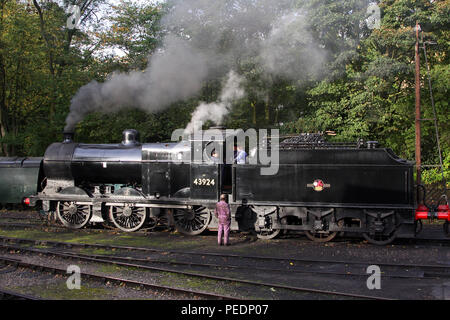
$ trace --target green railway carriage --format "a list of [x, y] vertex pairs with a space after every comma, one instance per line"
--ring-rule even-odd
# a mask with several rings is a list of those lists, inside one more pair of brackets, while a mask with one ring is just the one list
[[0, 202], [1, 206], [8, 204], [22, 203], [23, 199], [38, 192], [39, 186], [39, 177], [42, 158], [34, 157], [27, 158], [21, 157], [12, 157], [8, 158], [0, 158]]

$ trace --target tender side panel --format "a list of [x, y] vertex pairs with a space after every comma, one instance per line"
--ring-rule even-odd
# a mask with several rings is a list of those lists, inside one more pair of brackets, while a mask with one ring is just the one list
[[[250, 202], [272, 202], [277, 203], [281, 202], [317, 205], [324, 204], [328, 205], [353, 206], [387, 206], [408, 208], [413, 206], [412, 192], [410, 192], [413, 183], [411, 167], [407, 166], [321, 165], [307, 165], [285, 164], [279, 166], [278, 174], [271, 176], [260, 175], [260, 166], [236, 165], [236, 201], [246, 200]], [[321, 180], [324, 184], [323, 191], [315, 191], [312, 185], [317, 180]]]

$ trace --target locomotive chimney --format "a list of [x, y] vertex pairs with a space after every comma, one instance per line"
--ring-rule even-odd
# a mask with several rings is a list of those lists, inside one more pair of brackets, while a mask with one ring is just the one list
[[132, 146], [140, 143], [138, 141], [139, 139], [139, 133], [137, 130], [133, 129], [127, 129], [123, 131], [123, 139], [122, 144], [125, 146]]
[[74, 132], [64, 132], [63, 135], [63, 143], [72, 143], [73, 141], [74, 136]]

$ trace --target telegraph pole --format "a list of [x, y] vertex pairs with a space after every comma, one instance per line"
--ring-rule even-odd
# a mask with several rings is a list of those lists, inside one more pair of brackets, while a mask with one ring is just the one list
[[421, 122], [420, 124], [421, 118], [420, 93], [420, 68], [419, 45], [419, 33], [420, 25], [416, 21], [416, 35], [415, 58], [415, 155], [416, 161], [417, 185], [421, 184]]

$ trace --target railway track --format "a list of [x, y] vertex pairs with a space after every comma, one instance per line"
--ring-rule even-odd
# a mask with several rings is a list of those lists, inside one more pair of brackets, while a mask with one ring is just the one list
[[[120, 261], [103, 257], [96, 257], [87, 255], [71, 253], [65, 253], [46, 250], [29, 248], [17, 246], [9, 246], [1, 245], [0, 248], [8, 250], [19, 250], [22, 252], [26, 252], [36, 254], [43, 254], [65, 259], [73, 259], [92, 263], [113, 264], [117, 266], [128, 268], [135, 268], [148, 271], [152, 271], [163, 272], [197, 278], [217, 281], [251, 285], [253, 286], [282, 289], [298, 292], [306, 293], [330, 297], [341, 297], [361, 299], [386, 300], [391, 300], [393, 299], [383, 297], [363, 295], [353, 293], [324, 290], [311, 288], [299, 287], [274, 283], [241, 279], [188, 271], [176, 270], [168, 268], [157, 267], [141, 264]], [[0, 261], [7, 263], [9, 262], [0, 257]]]
[[[224, 264], [204, 263], [199, 263], [186, 261], [154, 260], [132, 257], [127, 257], [99, 255], [94, 255], [82, 254], [81, 256], [92, 258], [104, 259], [112, 261], [127, 262], [131, 261], [146, 264], [155, 264], [172, 265], [196, 267], [201, 267], [213, 269], [247, 269], [252, 271], [265, 272], [283, 273], [287, 274], [291, 273], [304, 274], [327, 275], [349, 277], [367, 278], [367, 273], [363, 272], [358, 273], [345, 271], [333, 271], [321, 270], [316, 268], [304, 269], [274, 268], [260, 267], [248, 265], [248, 266]], [[432, 270], [425, 270], [418, 272], [409, 274], [405, 273], [394, 273], [390, 274], [385, 272], [383, 275], [384, 278], [419, 279], [424, 279], [428, 278], [432, 279], [441, 278], [450, 278], [450, 266], [428, 266], [426, 267]], [[410, 269], [413, 268], [418, 268], [410, 265], [402, 265], [401, 267]], [[367, 262], [365, 266], [369, 265]]]
[[4, 289], [5, 288], [0, 288], [0, 300], [41, 300], [41, 298], [16, 292]]
[[[70, 229], [64, 226], [46, 221], [47, 220], [38, 220], [37, 223], [25, 223], [7, 222], [3, 222], [2, 223], [0, 219], [0, 227], [11, 228], [52, 228], [60, 230], [89, 233], [89, 232], [98, 233], [115, 233], [113, 234], [122, 233], [127, 233], [118, 229], [110, 227], [110, 228], [105, 226], [101, 229], [90, 228], [74, 229]], [[144, 228], [143, 229], [133, 232], [133, 234], [147, 234], [149, 230]], [[17, 219], [20, 220], [22, 219]]]
[[45, 219], [41, 218], [22, 217], [20, 217], [10, 216], [12, 217], [5, 216], [1, 216], [0, 214], [0, 220], [6, 220], [23, 221], [30, 221], [34, 222], [45, 221]]
[[[142, 281], [137, 281], [116, 277], [109, 276], [93, 273], [83, 272], [83, 277], [103, 282], [107, 282], [119, 284], [123, 284], [135, 287], [144, 288], [161, 292], [167, 292], [179, 294], [182, 294], [184, 298], [195, 298], [216, 299], [220, 300], [224, 299], [229, 300], [241, 300], [236, 297], [201, 291], [173, 287], [155, 284]], [[67, 275], [67, 271], [66, 269], [48, 265], [32, 263], [10, 258], [11, 257], [0, 256], [0, 261], [8, 265], [36, 270], [43, 272], [47, 272]], [[31, 252], [33, 251], [29, 250], [27, 251]]]
[[[234, 278], [219, 277], [202, 273], [185, 272], [168, 268], [156, 267], [147, 265], [163, 264], [168, 265], [195, 266], [222, 269], [248, 269], [260, 272], [282, 272], [287, 273], [291, 272], [311, 274], [339, 275], [349, 277], [367, 277], [366, 273], [357, 274], [344, 272], [338, 273], [334, 271], [302, 270], [295, 270], [267, 268], [260, 268], [253, 266], [247, 267], [218, 264], [196, 263], [184, 261], [172, 260], [165, 260], [167, 261], [142, 259], [131, 257], [124, 257], [100, 255], [79, 254], [75, 254], [71, 252], [56, 253], [52, 250], [44, 254], [63, 256], [66, 258], [78, 259], [90, 262], [110, 263], [118, 266], [139, 268], [151, 271], [171, 272], [181, 274], [188, 276], [194, 276], [216, 280], [221, 280], [238, 282], [243, 283], [252, 283], [245, 280]], [[24, 242], [38, 244], [54, 245], [72, 248], [106, 248], [124, 250], [141, 250], [153, 252], [157, 249], [101, 245], [91, 245], [72, 243], [45, 241], [25, 239], [19, 239], [20, 242]], [[436, 265], [426, 266], [432, 268], [418, 276], [412, 275], [389, 275], [384, 272], [383, 277], [404, 278], [416, 279], [449, 277], [449, 266]], [[248, 256], [192, 252], [182, 252], [188, 254], [220, 256], [221, 258], [228, 257], [250, 258]], [[262, 283], [261, 285], [295, 290], [300, 289], [308, 291], [308, 288], [298, 288], [291, 286], [285, 286], [274, 283]], [[1, 240], [9, 240], [14, 241], [18, 239], [14, 238], [9, 238], [0, 237]], [[336, 261], [330, 260], [318, 260], [322, 262], [336, 263]], [[356, 295], [360, 298], [377, 298], [379, 297], [363, 296]], [[262, 259], [278, 259], [271, 257], [261, 257], [255, 256]], [[22, 247], [8, 247], [11, 249], [22, 249]], [[301, 261], [318, 261], [316, 260], [304, 259]], [[162, 250], [163, 252], [167, 253], [175, 251]], [[288, 259], [291, 261], [299, 261], [299, 259]], [[354, 262], [363, 264], [368, 265], [367, 263], [359, 262]], [[405, 265], [409, 268], [414, 265]], [[337, 292], [329, 292], [329, 294], [334, 294]], [[42, 253], [41, 250], [35, 253]], [[176, 254], [181, 254], [177, 250]], [[350, 263], [346, 261], [341, 263]], [[392, 264], [397, 266], [400, 264]]]
[[50, 224], [46, 224], [46, 223], [42, 221], [38, 221], [37, 223], [27, 223], [7, 222], [0, 222], [0, 227], [7, 227], [5, 228], [12, 227], [23, 228], [44, 227], [48, 228], [49, 227], [60, 229], [66, 229], [68, 228], [58, 225]]
[[[26, 243], [34, 245], [47, 245], [57, 247], [73, 248], [115, 250], [131, 251], [162, 254], [166, 255], [183, 255], [207, 257], [243, 259], [249, 259], [259, 261], [274, 261], [288, 267], [275, 269], [267, 268], [258, 268], [254, 263], [250, 263], [247, 268], [254, 270], [283, 272], [311, 273], [350, 276], [362, 276], [367, 277], [366, 273], [359, 274], [355, 273], [329, 271], [316, 269], [312, 270], [296, 270], [290, 266], [300, 263], [312, 264], [333, 265], [339, 264], [342, 265], [367, 266], [374, 263], [382, 268], [401, 268], [409, 270], [415, 270], [420, 269], [424, 274], [420, 276], [403, 274], [384, 274], [384, 276], [402, 278], [415, 278], [450, 277], [450, 264], [412, 264], [396, 263], [378, 262], [372, 263], [361, 261], [331, 260], [327, 259], [314, 259], [281, 257], [233, 254], [221, 252], [221, 253], [189, 251], [170, 250], [144, 247], [137, 247], [114, 245], [92, 244], [39, 240], [20, 238], [15, 238], [0, 236], [0, 241], [6, 243], [10, 242], [17, 243]], [[136, 261], [146, 263], [150, 263], [173, 264], [221, 268], [228, 267], [234, 269], [244, 267], [239, 266], [220, 264], [213, 264], [177, 261], [165, 260], [151, 260], [132, 257], [124, 257], [114, 256], [114, 258], [104, 255], [84, 255], [91, 258], [114, 259], [123, 261]]]
[[[9, 228], [22, 228], [27, 229], [25, 228], [47, 229], [51, 229], [70, 231], [85, 233], [112, 233], [123, 232], [116, 229], [110, 229], [106, 228], [102, 229], [87, 228], [79, 229], [70, 229], [61, 225], [50, 223], [50, 224], [46, 221], [41, 221], [37, 223], [26, 223], [4, 222], [0, 222], [0, 227]], [[147, 232], [143, 230], [144, 231], [136, 231], [135, 234], [144, 234]]]
[[[246, 266], [238, 265], [207, 263], [198, 263], [190, 261], [148, 259], [133, 257], [111, 256], [103, 255], [72, 253], [74, 252], [64, 252], [55, 254], [62, 255], [67, 258], [75, 258], [84, 259], [88, 261], [99, 261], [103, 263], [109, 262], [116, 265], [130, 267], [138, 267], [149, 270], [155, 271], [173, 271], [173, 269], [151, 267], [147, 265], [160, 265], [197, 267], [220, 270], [229, 269], [239, 270], [246, 269], [255, 272], [255, 271], [268, 273], [289, 274], [293, 273], [311, 275], [309, 274], [351, 277], [367, 278], [367, 273], [363, 272], [359, 273], [346, 271], [332, 271], [322, 270], [317, 266], [313, 266], [313, 268], [296, 270], [287, 268], [275, 268], [259, 267], [252, 265]], [[409, 270], [418, 267], [410, 265], [401, 265], [409, 271], [395, 274], [392, 270], [388, 273], [385, 270], [382, 277], [387, 278], [412, 279], [431, 279], [450, 278], [450, 266], [441, 265], [425, 266], [429, 269], [416, 272]], [[6, 246], [0, 244], [0, 249], [13, 250], [23, 250], [23, 247], [15, 246]], [[36, 253], [44, 253], [50, 255], [55, 255], [54, 251], [48, 252], [36, 251]], [[193, 275], [191, 272], [185, 275]], [[366, 262], [365, 266], [369, 265]]]

